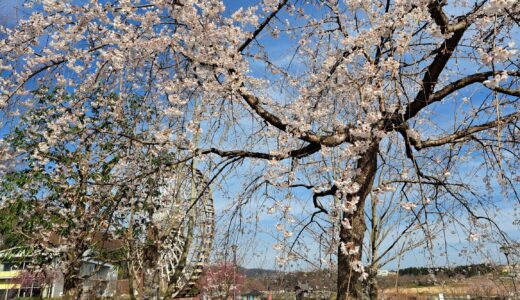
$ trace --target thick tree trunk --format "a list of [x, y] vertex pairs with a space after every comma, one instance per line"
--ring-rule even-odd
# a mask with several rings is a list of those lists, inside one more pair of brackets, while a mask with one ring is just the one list
[[[81, 295], [82, 280], [80, 277], [81, 260], [77, 258], [72, 254], [69, 254], [69, 257], [74, 257], [71, 259], [69, 258], [69, 261], [72, 261], [67, 270], [64, 274], [64, 299], [69, 300], [75, 300], [80, 299]], [[78, 253], [82, 253], [80, 250]]]
[[77, 288], [67, 288], [66, 285], [64, 286], [66, 290], [64, 294], [64, 299], [67, 300], [76, 300], [80, 299], [80, 294]]
[[368, 290], [368, 295], [369, 299], [378, 299], [378, 287], [377, 274], [377, 270], [374, 271], [376, 272], [373, 272], [369, 273], [369, 276], [367, 280]]
[[143, 299], [152, 300], [159, 299], [160, 295], [160, 273], [157, 265], [159, 258], [158, 227], [152, 226], [148, 230], [147, 234], [147, 238], [148, 244], [145, 248], [143, 252], [144, 277], [143, 282], [144, 288], [143, 286], [144, 292]]
[[75, 300], [80, 299], [81, 295], [81, 290], [80, 285], [81, 287], [81, 280], [78, 278], [65, 277], [64, 286], [64, 299], [69, 300]]
[[361, 273], [353, 271], [353, 262], [361, 260], [364, 235], [366, 230], [364, 211], [365, 201], [371, 189], [377, 169], [377, 157], [378, 143], [374, 142], [368, 151], [361, 156], [357, 163], [357, 169], [361, 172], [355, 177], [355, 181], [360, 185], [360, 190], [355, 194], [347, 196], [348, 201], [355, 197], [359, 197], [358, 207], [356, 211], [350, 215], [344, 215], [343, 218], [347, 218], [350, 222], [352, 229], [347, 229], [341, 226], [340, 235], [340, 241], [346, 244], [353, 243], [354, 246], [358, 246], [359, 250], [357, 254], [348, 255], [342, 252], [338, 246], [338, 269], [337, 300], [356, 299], [367, 299], [368, 295], [365, 293], [364, 284], [360, 277]]

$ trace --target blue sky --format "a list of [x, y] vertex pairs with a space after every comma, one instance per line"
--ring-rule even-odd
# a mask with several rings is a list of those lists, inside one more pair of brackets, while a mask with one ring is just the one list
[[[243, 247], [242, 253], [244, 264], [248, 267], [252, 267], [275, 268], [274, 257], [276, 254], [272, 247], [276, 240], [276, 232], [274, 229], [275, 225], [278, 221], [275, 216], [263, 214], [260, 220], [261, 227], [258, 233], [255, 243], [247, 247]], [[17, 18], [24, 15], [23, 11], [15, 7], [23, 1], [19, 0], [0, 0], [0, 17], [11, 27]], [[407, 254], [401, 263], [401, 267], [421, 265], [427, 264], [424, 251], [419, 248]], [[504, 206], [503, 215], [496, 220], [512, 235], [516, 238], [520, 238], [517, 227], [511, 225], [513, 210]], [[267, 46], [274, 50], [274, 59], [281, 60], [291, 55], [286, 51], [290, 48], [289, 44], [279, 43], [275, 43], [268, 38], [264, 38], [263, 40]], [[458, 252], [455, 248], [451, 248], [448, 252], [451, 262], [455, 264], [476, 263], [481, 262], [480, 256], [475, 256], [473, 261], [466, 261], [464, 257], [459, 257]], [[250, 0], [240, 1], [238, 0], [225, 1], [227, 8], [226, 14], [229, 14], [240, 7], [252, 5], [258, 1]], [[465, 236], [455, 233], [448, 236], [451, 245], [459, 247], [462, 247], [468, 243]], [[454, 107], [446, 106], [447, 107], [437, 111], [436, 117], [439, 124], [450, 124], [447, 122], [442, 122], [442, 118], [448, 118], [448, 113]], [[223, 201], [223, 195], [216, 194], [215, 198], [217, 208], [220, 212], [225, 207], [227, 203]], [[232, 193], [240, 190], [242, 182], [238, 181], [230, 185], [229, 190]], [[252, 67], [254, 73], [262, 73], [264, 66], [260, 64], [254, 64]], [[301, 192], [298, 196], [304, 201], [309, 201], [310, 194]], [[445, 257], [437, 256], [433, 264], [444, 264]], [[303, 207], [297, 207], [293, 210], [295, 214], [304, 214]], [[502, 196], [498, 193], [489, 196], [499, 201]], [[392, 263], [387, 267], [391, 269], [395, 268], [396, 263]], [[489, 251], [498, 255], [496, 249], [491, 249]], [[303, 264], [298, 267], [307, 268], [309, 265]], [[310, 255], [314, 254], [311, 248]], [[6, 132], [0, 132], [0, 136]], [[313, 243], [309, 239], [309, 244]]]
[[22, 15], [22, 13], [20, 9], [18, 9], [18, 8], [22, 2], [21, 0], [4, 0], [0, 1], [0, 20], [2, 23], [6, 21], [9, 26], [11, 26], [18, 18], [18, 17]]

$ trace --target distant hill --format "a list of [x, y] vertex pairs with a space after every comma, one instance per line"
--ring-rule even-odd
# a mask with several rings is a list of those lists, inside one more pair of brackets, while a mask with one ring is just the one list
[[409, 275], [416, 276], [420, 275], [437, 274], [445, 274], [449, 276], [459, 275], [463, 275], [468, 277], [487, 274], [497, 270], [498, 267], [487, 264], [475, 264], [471, 265], [462, 265], [449, 268], [443, 267], [428, 268], [426, 267], [412, 267], [399, 270], [399, 275]]
[[315, 290], [327, 290], [331, 291], [335, 289], [335, 283], [336, 273], [329, 270], [319, 270], [303, 272], [304, 271], [299, 271], [285, 272], [273, 270], [257, 268], [247, 269], [249, 268], [239, 268], [239, 272], [244, 273], [249, 280], [254, 280], [261, 281], [267, 290], [293, 290], [296, 285], [300, 282], [308, 285]]
[[252, 269], [239, 267], [238, 270], [242, 273], [246, 275], [246, 277], [251, 277], [255, 278], [262, 277], [275, 276], [281, 274], [282, 272], [274, 270], [265, 269], [257, 268], [250, 268]]
[[[471, 265], [460, 265], [449, 268], [443, 267], [410, 267], [399, 270], [399, 275], [413, 275], [411, 276], [434, 274], [443, 273], [450, 276], [459, 274], [468, 277], [482, 274], [486, 274], [497, 270], [497, 266], [492, 266], [488, 264], [475, 264]], [[286, 272], [259, 268], [246, 268], [238, 267], [240, 272], [251, 278], [258, 278], [288, 276], [311, 276], [315, 274], [329, 273], [325, 270], [305, 272], [301, 271]]]

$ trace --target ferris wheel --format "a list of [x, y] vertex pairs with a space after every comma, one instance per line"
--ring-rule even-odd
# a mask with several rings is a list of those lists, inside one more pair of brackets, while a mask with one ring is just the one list
[[[167, 236], [161, 246], [158, 264], [161, 268], [162, 285], [167, 287], [169, 298], [188, 296], [196, 284], [204, 268], [208, 261], [214, 236], [214, 208], [213, 199], [206, 180], [202, 173], [196, 169], [184, 166], [181, 174], [190, 174], [190, 176], [182, 176], [171, 179], [162, 186], [157, 202], [159, 206], [155, 215], [156, 221], [163, 224], [162, 228]], [[172, 224], [175, 229], [171, 230]]]

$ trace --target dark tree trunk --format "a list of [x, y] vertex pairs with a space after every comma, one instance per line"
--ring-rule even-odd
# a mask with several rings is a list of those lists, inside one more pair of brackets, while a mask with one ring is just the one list
[[361, 258], [364, 236], [366, 229], [364, 211], [365, 201], [371, 189], [377, 169], [377, 158], [378, 142], [374, 142], [368, 151], [363, 154], [359, 159], [357, 163], [357, 169], [361, 172], [355, 177], [355, 181], [360, 185], [360, 189], [356, 194], [352, 194], [347, 196], [348, 201], [355, 197], [359, 197], [357, 210], [350, 215], [344, 214], [343, 218], [349, 219], [352, 229], [347, 229], [341, 226], [340, 235], [340, 241], [346, 244], [351, 243], [359, 248], [358, 254], [348, 255], [344, 254], [338, 246], [338, 269], [337, 300], [356, 299], [367, 299], [368, 297], [365, 292], [364, 285], [360, 277], [361, 273], [353, 271], [353, 261], [361, 261]]
[[73, 261], [64, 275], [64, 299], [69, 300], [73, 300], [80, 299], [81, 295], [81, 291], [82, 281], [79, 276], [81, 264], [81, 260], [75, 259]]
[[72, 287], [67, 288], [65, 284], [64, 289], [65, 287], [64, 298], [66, 300], [76, 300], [80, 299], [80, 294], [77, 288], [70, 288]]
[[377, 274], [377, 270], [374, 271], [376, 272], [370, 272], [367, 280], [368, 290], [368, 295], [369, 299], [378, 299], [378, 287]]
[[152, 226], [148, 229], [147, 236], [147, 240], [148, 244], [145, 248], [143, 252], [143, 269], [144, 273], [143, 284], [143, 293], [144, 291], [143, 299], [152, 300], [159, 299], [160, 295], [160, 272], [158, 268], [159, 252], [158, 231], [158, 227]]

